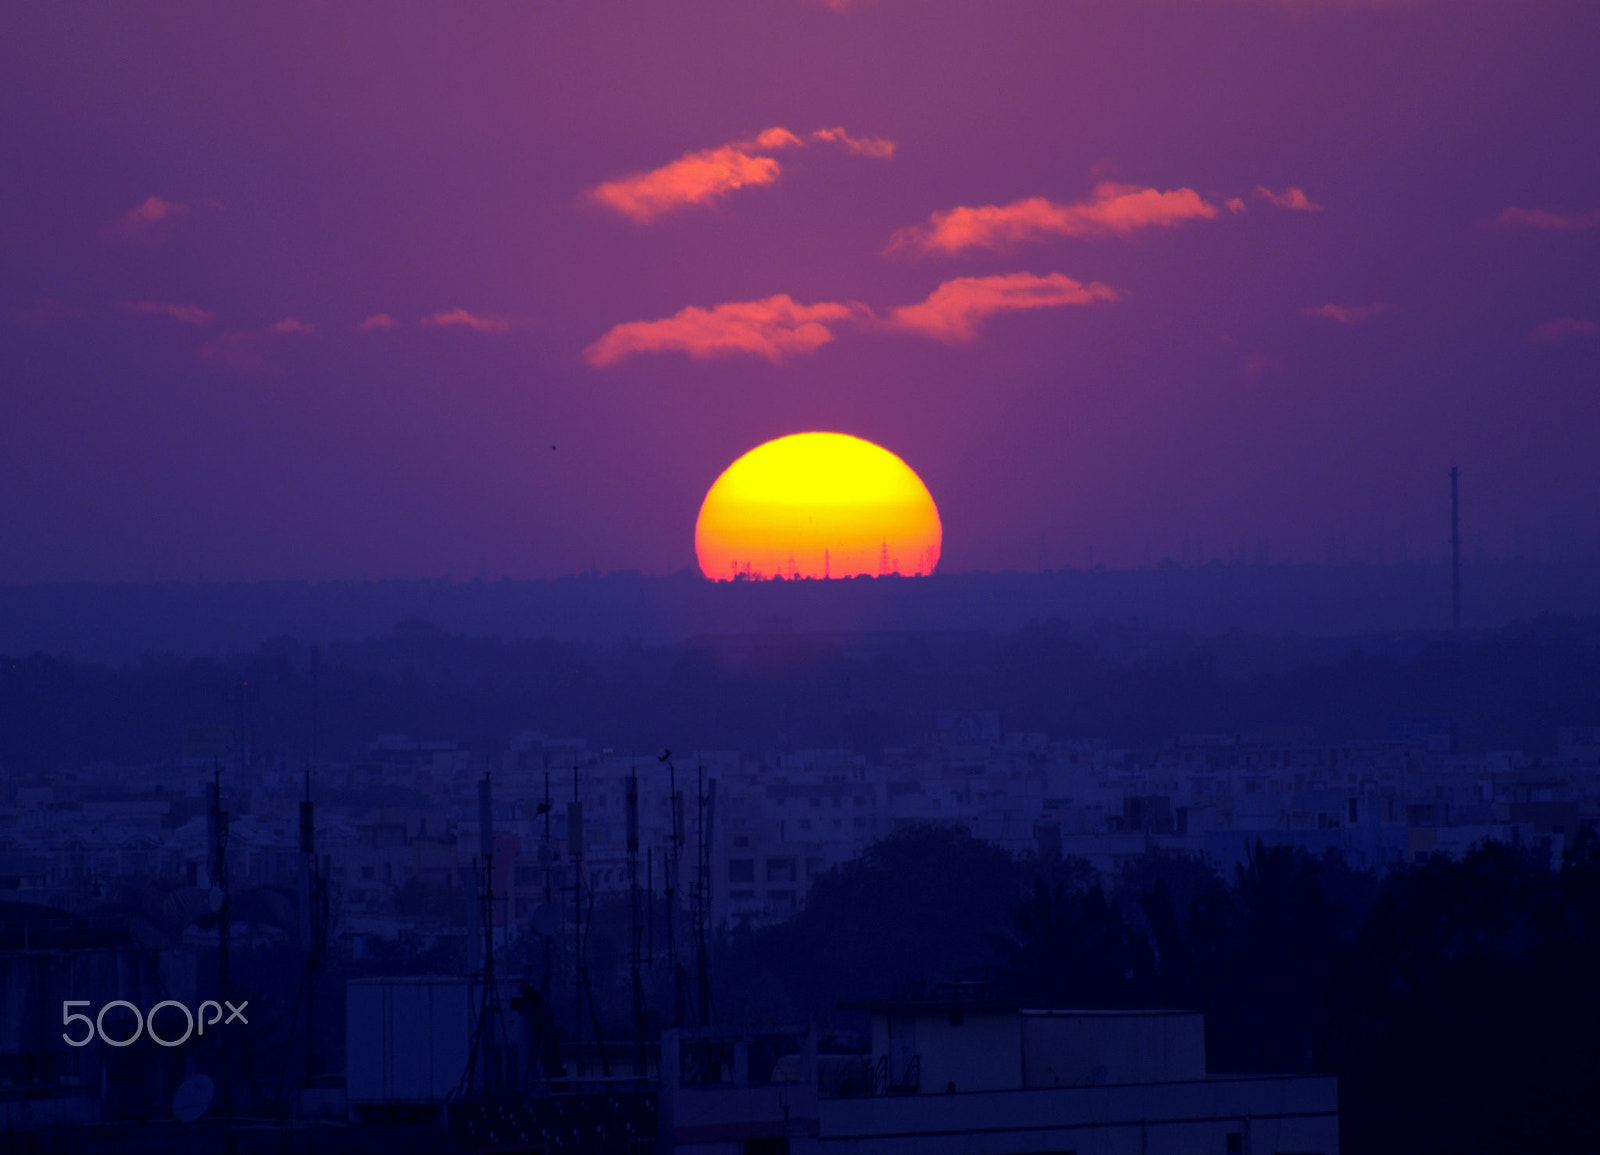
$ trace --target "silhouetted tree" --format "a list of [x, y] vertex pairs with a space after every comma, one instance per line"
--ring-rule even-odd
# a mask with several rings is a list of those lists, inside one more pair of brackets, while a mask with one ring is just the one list
[[815, 880], [803, 911], [783, 924], [730, 934], [722, 941], [716, 965], [721, 1004], [755, 1014], [776, 1007], [776, 1016], [806, 1014], [829, 1019], [841, 1000], [880, 998], [912, 990], [931, 991], [990, 959], [986, 936], [1000, 930], [1023, 893], [1022, 871], [1007, 852], [960, 829], [923, 825], [896, 832], [867, 846], [856, 858], [827, 870]]
[[1005, 960], [1004, 978], [1009, 995], [1018, 999], [1054, 1007], [1110, 1008], [1136, 1005], [1147, 995], [1154, 970], [1147, 941], [1125, 925], [1098, 885], [1074, 891], [1036, 878], [1031, 896], [1016, 908], [1009, 930], [989, 936], [991, 945]]
[[1438, 855], [1391, 876], [1369, 914], [1343, 987], [1340, 1071], [1346, 1132], [1353, 1147], [1380, 1152], [1426, 1149], [1465, 1151], [1600, 1150], [1600, 1123], [1590, 1105], [1600, 1071], [1594, 1042], [1600, 1027], [1594, 990], [1597, 862], [1593, 837], [1585, 834], [1575, 842], [1558, 875], [1539, 851], [1492, 842], [1477, 845], [1457, 861]]

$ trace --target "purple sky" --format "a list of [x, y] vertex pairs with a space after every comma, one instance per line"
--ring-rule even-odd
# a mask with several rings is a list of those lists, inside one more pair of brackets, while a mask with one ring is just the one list
[[417, 5], [386, 3], [68, 5], [11, 0], [0, 16], [0, 581], [554, 576], [595, 568], [668, 573], [691, 567], [698, 502], [726, 464], [761, 441], [807, 428], [846, 431], [893, 449], [922, 476], [942, 510], [946, 571], [1229, 559], [1393, 561], [1439, 556], [1448, 534], [1448, 468], [1462, 468], [1465, 556], [1592, 557], [1600, 548], [1600, 8], [1586, 1], [933, 0]]

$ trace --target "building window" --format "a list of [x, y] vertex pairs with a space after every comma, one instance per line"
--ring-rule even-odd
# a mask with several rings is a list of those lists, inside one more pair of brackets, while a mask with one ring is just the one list
[[751, 883], [755, 882], [754, 859], [729, 859], [728, 864], [728, 880], [729, 884], [746, 883]]
[[797, 879], [796, 859], [792, 858], [769, 858], [766, 863], [766, 883], [794, 883]]
[[1241, 1155], [1243, 1149], [1242, 1138], [1242, 1132], [1228, 1132], [1226, 1135], [1226, 1142], [1225, 1151], [1230, 1155]]

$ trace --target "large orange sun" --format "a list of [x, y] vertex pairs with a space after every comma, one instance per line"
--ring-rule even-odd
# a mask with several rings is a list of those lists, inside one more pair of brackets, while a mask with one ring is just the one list
[[807, 432], [781, 437], [744, 453], [718, 477], [705, 496], [695, 527], [695, 548], [701, 571], [711, 579], [794, 577], [822, 578], [888, 574], [925, 575], [933, 572], [940, 555], [942, 529], [937, 507], [920, 477], [895, 454], [861, 438], [833, 432]]

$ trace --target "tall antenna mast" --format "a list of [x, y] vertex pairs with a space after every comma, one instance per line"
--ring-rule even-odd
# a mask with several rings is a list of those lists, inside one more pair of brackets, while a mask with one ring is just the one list
[[[552, 902], [553, 894], [552, 868], [555, 857], [550, 845], [552, 804], [549, 765], [547, 752], [544, 773], [544, 791], [542, 814], [544, 820], [541, 858], [543, 865], [543, 910], [547, 912], [548, 930], [556, 931], [560, 929], [559, 908]], [[555, 1073], [555, 1025], [550, 1003], [552, 978], [554, 933], [545, 933], [544, 938], [544, 970], [541, 982], [540, 1001], [540, 1014], [541, 1062], [547, 1056], [551, 1059], [545, 1074], [553, 1077]], [[544, 1034], [548, 1023], [549, 1035]]]
[[302, 981], [305, 993], [306, 1025], [304, 1068], [305, 1077], [308, 1081], [316, 1075], [313, 1028], [315, 1022], [314, 1003], [318, 980], [325, 965], [327, 920], [326, 885], [320, 870], [315, 847], [315, 824], [311, 785], [313, 764], [317, 754], [320, 702], [320, 650], [314, 644], [311, 649], [311, 729], [304, 776], [304, 796], [300, 804], [299, 838], [300, 846], [302, 915], [300, 919], [301, 949], [305, 957]]
[[1458, 468], [1453, 466], [1450, 471], [1451, 493], [1451, 536], [1452, 558], [1452, 629], [1458, 631], [1461, 627], [1461, 601], [1460, 554]]
[[[230, 958], [231, 914], [227, 872], [227, 851], [229, 835], [229, 815], [221, 806], [220, 783], [221, 762], [214, 759], [212, 782], [207, 785], [208, 816], [208, 847], [210, 862], [210, 904], [217, 917], [216, 924], [219, 936], [218, 967], [219, 997], [225, 1001], [232, 995]], [[230, 1113], [236, 1108], [232, 1092], [231, 1052], [229, 1032], [222, 1032], [220, 1074], [223, 1104]]]
[[568, 853], [573, 865], [574, 981], [574, 1074], [582, 1074], [583, 1000], [584, 978], [582, 908], [583, 844], [583, 825], [582, 804], [579, 795], [579, 776], [578, 759], [573, 760], [573, 797], [568, 809]]
[[705, 784], [703, 763], [697, 769], [698, 816], [697, 825], [697, 869], [695, 918], [697, 985], [700, 1025], [706, 1027], [711, 1025], [713, 1018], [708, 962], [707, 943], [710, 901], [710, 865], [712, 825], [716, 783], [714, 778]]
[[634, 1035], [633, 1061], [634, 1075], [642, 1078], [646, 1073], [646, 1028], [641, 954], [643, 941], [642, 906], [639, 879], [639, 828], [638, 783], [636, 766], [631, 765], [626, 788], [626, 846], [628, 861], [630, 904], [630, 962]]
[[496, 1030], [502, 1015], [493, 957], [494, 929], [493, 853], [494, 847], [492, 787], [490, 774], [486, 772], [479, 783], [479, 857], [482, 873], [482, 888], [479, 894], [479, 923], [483, 936], [482, 986], [479, 1012], [466, 1068], [462, 1080], [460, 1093], [469, 1098], [477, 1092], [478, 1063], [482, 1061], [482, 1087], [486, 1096], [493, 1096], [499, 1082], [497, 1037]]

